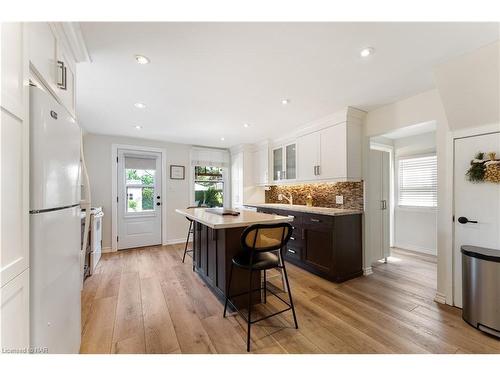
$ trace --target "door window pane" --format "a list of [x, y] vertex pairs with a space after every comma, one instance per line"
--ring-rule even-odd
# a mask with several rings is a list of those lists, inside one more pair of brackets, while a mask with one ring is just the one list
[[127, 211], [128, 213], [149, 211], [154, 211], [154, 200], [155, 170], [135, 169], [125, 169], [126, 181]]

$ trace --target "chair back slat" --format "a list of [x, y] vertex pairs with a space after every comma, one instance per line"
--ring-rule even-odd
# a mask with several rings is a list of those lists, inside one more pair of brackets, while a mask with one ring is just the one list
[[243, 231], [241, 239], [242, 247], [247, 250], [259, 252], [273, 251], [278, 250], [284, 247], [290, 238], [293, 229], [291, 225], [287, 223], [280, 223], [278, 224], [255, 224], [248, 227]]

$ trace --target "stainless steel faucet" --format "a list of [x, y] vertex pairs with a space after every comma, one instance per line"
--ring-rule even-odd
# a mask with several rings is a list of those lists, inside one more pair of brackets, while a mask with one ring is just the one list
[[293, 205], [293, 198], [292, 194], [290, 194], [289, 198], [284, 195], [280, 193], [279, 195], [278, 193], [278, 200], [281, 201], [284, 199], [291, 205]]

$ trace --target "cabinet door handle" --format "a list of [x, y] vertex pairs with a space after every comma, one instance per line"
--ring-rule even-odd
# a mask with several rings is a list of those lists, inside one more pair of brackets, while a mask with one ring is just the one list
[[290, 237], [290, 240], [295, 240], [295, 237], [291, 236], [293, 237]]
[[67, 90], [67, 67], [66, 67], [64, 62], [59, 60], [57, 62], [58, 67], [61, 69], [61, 82], [58, 81], [57, 84], [58, 87], [63, 90]]
[[296, 254], [296, 251], [290, 248], [287, 249], [287, 250], [289, 253]]
[[321, 222], [321, 220], [313, 218], [311, 218], [310, 221], [312, 222], [316, 222], [317, 223]]
[[321, 175], [320, 165], [318, 165], [317, 168], [317, 175]]

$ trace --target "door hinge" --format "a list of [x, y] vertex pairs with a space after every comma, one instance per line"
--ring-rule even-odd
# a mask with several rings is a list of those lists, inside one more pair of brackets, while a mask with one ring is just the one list
[[117, 203], [119, 201], [119, 197], [117, 195], [116, 200]]
[[455, 217], [453, 214], [452, 218], [452, 222], [455, 222]]
[[118, 155], [116, 158], [116, 161], [118, 164], [119, 160]]
[[119, 241], [119, 237], [118, 235], [116, 241], [117, 239], [117, 243]]

